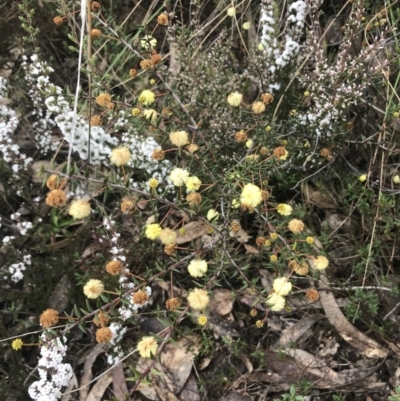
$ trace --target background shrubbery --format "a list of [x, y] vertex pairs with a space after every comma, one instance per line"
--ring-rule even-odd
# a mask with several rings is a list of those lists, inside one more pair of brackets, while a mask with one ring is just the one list
[[398, 268], [399, 184], [397, 145], [399, 131], [397, 4], [388, 2], [272, 1], [159, 2], [94, 2], [82, 45], [82, 62], [78, 79], [81, 28], [80, 5], [70, 2], [24, 2], [3, 6], [0, 62], [1, 294], [1, 342], [0, 396], [8, 401], [42, 392], [42, 400], [62, 399], [67, 400], [177, 399], [182, 400], [296, 400], [309, 395], [324, 400], [398, 399]]

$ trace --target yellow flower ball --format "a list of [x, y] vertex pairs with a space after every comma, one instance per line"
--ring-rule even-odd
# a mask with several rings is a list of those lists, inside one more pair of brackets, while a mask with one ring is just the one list
[[109, 158], [110, 158], [111, 163], [117, 165], [115, 166], [120, 166], [124, 165], [128, 163], [131, 157], [131, 153], [129, 149], [125, 146], [121, 146], [114, 149], [113, 149]]
[[203, 315], [200, 315], [197, 320], [199, 325], [204, 326], [207, 324], [208, 320], [207, 316]]
[[155, 100], [155, 94], [151, 91], [149, 90], [145, 90], [139, 95], [138, 100], [139, 102], [144, 105], [151, 105]]
[[290, 283], [286, 277], [282, 277], [275, 279], [273, 283], [273, 288], [276, 294], [283, 296], [287, 295], [291, 292], [292, 288], [292, 284]]
[[13, 350], [17, 351], [21, 349], [23, 345], [23, 341], [19, 338], [18, 338], [14, 340], [13, 339], [11, 346]]
[[204, 260], [193, 260], [189, 263], [188, 267], [188, 271], [189, 273], [192, 277], [202, 277], [204, 276], [208, 269], [208, 265], [206, 261]]
[[184, 146], [190, 143], [188, 133], [185, 131], [174, 131], [176, 132], [171, 132], [169, 135], [170, 140], [172, 144], [178, 147]]
[[328, 267], [329, 263], [328, 259], [324, 256], [320, 255], [312, 261], [313, 267], [318, 270], [324, 270]]
[[172, 182], [174, 186], [180, 187], [184, 185], [187, 181], [189, 177], [189, 172], [186, 170], [181, 168], [175, 167], [177, 168], [172, 169], [169, 177]]
[[189, 177], [187, 181], [186, 182], [186, 186], [187, 190], [191, 192], [193, 191], [197, 191], [200, 187], [202, 183], [200, 179], [198, 177], [194, 176], [193, 177]]
[[252, 104], [252, 110], [254, 114], [260, 114], [264, 112], [266, 107], [264, 103], [261, 101], [257, 101]]
[[314, 243], [314, 238], [310, 236], [309, 235], [306, 239], [307, 244], [311, 244], [310, 245]]
[[237, 107], [240, 106], [241, 103], [243, 98], [243, 95], [238, 92], [232, 92], [227, 98], [227, 103], [233, 107]]
[[210, 221], [216, 219], [218, 219], [219, 215], [219, 211], [218, 213], [215, 209], [209, 209], [207, 213], [207, 220]]
[[250, 139], [246, 141], [245, 146], [250, 149], [254, 144], [254, 141]]
[[282, 296], [275, 293], [274, 293], [267, 298], [266, 302], [269, 307], [272, 311], [276, 311], [276, 312], [280, 311], [284, 308], [285, 304], [285, 298]]
[[251, 183], [245, 185], [242, 191], [240, 198], [240, 202], [243, 207], [253, 209], [259, 205], [262, 201], [262, 193], [261, 189], [257, 186]]
[[176, 242], [177, 235], [176, 232], [171, 229], [167, 228], [166, 228], [162, 230], [159, 236], [159, 238], [162, 244], [167, 245], [175, 244]]
[[153, 354], [153, 356], [157, 353], [158, 346], [157, 342], [155, 338], [151, 336], [146, 336], [141, 339], [137, 345], [137, 348], [139, 353], [142, 358], [150, 358]]
[[139, 108], [133, 108], [132, 111], [132, 115], [135, 116], [139, 116], [141, 112]]
[[359, 179], [360, 182], [365, 182], [367, 179], [367, 175], [365, 174], [361, 175], [360, 175], [358, 179]]
[[190, 306], [190, 307], [196, 310], [204, 310], [207, 306], [210, 300], [207, 291], [203, 289], [195, 288], [189, 292], [188, 298], [188, 302]]
[[247, 21], [248, 22], [244, 22], [242, 26], [243, 29], [245, 30], [249, 30], [251, 26], [251, 23]]
[[148, 182], [150, 188], [154, 189], [158, 187], [159, 185], [159, 181], [155, 178], [151, 178]]
[[140, 42], [141, 46], [144, 50], [149, 51], [156, 47], [157, 43], [157, 40], [153, 37], [150, 35], [145, 35], [141, 40]]
[[292, 219], [289, 223], [288, 226], [289, 230], [293, 233], [296, 234], [301, 233], [304, 229], [304, 223], [300, 220], [296, 219]]
[[94, 279], [90, 279], [85, 285], [83, 288], [83, 291], [86, 297], [90, 299], [97, 299], [104, 290], [104, 285], [101, 280]]
[[261, 52], [265, 50], [265, 46], [263, 44], [259, 43], [257, 47], [257, 49]]
[[153, 240], [157, 239], [160, 235], [162, 231], [162, 228], [156, 223], [152, 224], [150, 224], [146, 226], [145, 235], [148, 238], [152, 240]]
[[157, 114], [156, 110], [152, 109], [147, 109], [143, 111], [143, 115], [145, 119], [149, 121], [153, 124], [156, 124], [157, 120]]
[[229, 17], [233, 17], [236, 13], [236, 11], [235, 7], [229, 7], [227, 10], [227, 14]]
[[288, 216], [292, 213], [292, 209], [293, 210], [291, 206], [287, 204], [278, 204], [277, 208], [277, 212], [282, 215], [284, 216]]
[[82, 219], [90, 215], [91, 210], [89, 202], [85, 200], [81, 199], [77, 199], [73, 201], [72, 201], [69, 207], [68, 212], [74, 219]]
[[400, 183], [400, 176], [398, 175], [394, 175], [392, 179], [393, 183], [398, 184]]

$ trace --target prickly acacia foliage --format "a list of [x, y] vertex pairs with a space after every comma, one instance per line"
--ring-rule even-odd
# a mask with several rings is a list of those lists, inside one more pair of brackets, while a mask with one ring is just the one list
[[[126, 34], [110, 12], [100, 4], [92, 5], [91, 28], [85, 39], [85, 54], [94, 55], [85, 60], [84, 72], [90, 75], [90, 83], [79, 90], [78, 113], [74, 112], [71, 90], [54, 84], [51, 65], [36, 54], [26, 57], [23, 66], [33, 108], [34, 144], [40, 157], [48, 157], [49, 164], [39, 169], [44, 183], [27, 214], [37, 225], [24, 221], [25, 203], [15, 207], [22, 212], [10, 214], [19, 235], [2, 237], [4, 249], [14, 249], [12, 261], [3, 267], [5, 280], [22, 281], [28, 269], [42, 268], [41, 255], [27, 254], [23, 244], [31, 229], [38, 231], [33, 248], [49, 251], [71, 245], [66, 272], [74, 265], [73, 287], [80, 289], [63, 309], [67, 320], [63, 329], [44, 327], [47, 332], [41, 336], [41, 355], [51, 352], [51, 366], [44, 366], [43, 358], [39, 361], [40, 378], [31, 384], [30, 397], [47, 401], [59, 398], [71, 375], [64, 335], [78, 327], [104, 346], [109, 364], [119, 363], [128, 353], [124, 340], [126, 331], [136, 327], [143, 311], [165, 319], [167, 326], [158, 336], [146, 336], [140, 340], [137, 330], [132, 330], [140, 356], [147, 359], [159, 354], [171, 336], [194, 329], [183, 319], [189, 315], [196, 330], [207, 325], [214, 290], [229, 283], [233, 297], [247, 293], [251, 306], [259, 305], [266, 315], [252, 324], [261, 330], [270, 313], [280, 313], [290, 306], [290, 299], [303, 293], [314, 301], [319, 298], [313, 280], [331, 264], [322, 247], [315, 246], [314, 234], [306, 228], [303, 210], [288, 191], [333, 162], [352, 132], [351, 109], [363, 105], [363, 94], [371, 88], [380, 66], [371, 62], [390, 31], [386, 28], [365, 38], [355, 52], [354, 41], [364, 30], [362, 5], [354, 1], [348, 10], [338, 45], [334, 48], [324, 40], [329, 27], [323, 25], [318, 1], [290, 1], [283, 10], [273, 1], [263, 0], [248, 22], [247, 2], [229, 6], [219, 1], [211, 18], [205, 21], [200, 2], [193, 2], [190, 22], [168, 9], [154, 19], [147, 19], [134, 38]], [[32, 163], [9, 138], [18, 128], [17, 113], [10, 108], [0, 105], [0, 136], [3, 158], [15, 173]], [[79, 44], [72, 12], [60, 1], [60, 15], [54, 22], [61, 27], [65, 13], [69, 38]], [[112, 74], [102, 72], [102, 59], [124, 60]], [[270, 272], [271, 284], [260, 284], [257, 269], [262, 266]], [[155, 299], [161, 288], [166, 302]], [[0, 81], [0, 92], [5, 94], [5, 82]], [[55, 390], [49, 391], [50, 383], [56, 382]], [[47, 268], [55, 274], [56, 264]], [[60, 137], [53, 138], [54, 129]]]

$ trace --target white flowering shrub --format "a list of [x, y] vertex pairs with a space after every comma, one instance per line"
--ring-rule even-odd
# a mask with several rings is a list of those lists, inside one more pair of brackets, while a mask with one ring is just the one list
[[[321, 1], [233, 1], [176, 3], [140, 2], [131, 11], [94, 1], [80, 11], [59, 0], [53, 30], [64, 37], [66, 53], [78, 63], [64, 83], [55, 59], [42, 52], [32, 6], [25, 0], [21, 6], [23, 28], [35, 48], [21, 57], [22, 85], [31, 105], [22, 122], [13, 102], [0, 105], [0, 150], [6, 178], [0, 183], [7, 188], [2, 215], [2, 282], [5, 287], [23, 291], [25, 299], [10, 294], [4, 301], [13, 321], [6, 324], [8, 346], [4, 360], [14, 359], [31, 371], [23, 387], [33, 400], [53, 401], [79, 393], [82, 399], [110, 399], [112, 392], [87, 385], [108, 378], [110, 368], [122, 367], [121, 390], [114, 389], [116, 398], [164, 399], [158, 388], [165, 387], [169, 399], [185, 399], [195, 356], [232, 358], [233, 364], [246, 358], [248, 371], [267, 369], [265, 355], [290, 356], [312, 379], [315, 390], [345, 388], [359, 392], [362, 385], [348, 382], [351, 371], [340, 372], [341, 356], [330, 365], [316, 355], [317, 340], [302, 341], [289, 327], [310, 313], [304, 336], [321, 315], [312, 313], [321, 307], [343, 347], [353, 347], [363, 356], [381, 358], [387, 354], [377, 333], [368, 337], [358, 329], [357, 322], [385, 307], [376, 292], [391, 275], [382, 268], [389, 259], [394, 267], [398, 220], [395, 186], [400, 183], [394, 150], [399, 114], [392, 94], [381, 104], [378, 95], [396, 86], [389, 72], [395, 55], [385, 50], [394, 39], [396, 15], [357, 0], [342, 5], [339, 11]], [[226, 363], [213, 361], [207, 373], [192, 377], [192, 392], [200, 399], [219, 399], [227, 388], [219, 378]], [[95, 356], [82, 362], [82, 345], [106, 355], [96, 366], [96, 377], [88, 380]], [[30, 124], [30, 153], [22, 152], [17, 139], [27, 120]], [[350, 292], [342, 314], [332, 294], [332, 289]], [[236, 371], [228, 388], [246, 390]], [[275, 398], [291, 387], [269, 382]], [[183, 341], [188, 357], [169, 357]], [[386, 310], [382, 323], [369, 323], [383, 332], [386, 320], [395, 312]], [[0, 100], [8, 96], [6, 79], [0, 78]], [[361, 223], [350, 239], [346, 237], [355, 219]], [[174, 376], [176, 371], [189, 373], [185, 381]], [[22, 320], [25, 307], [34, 318]], [[54, 4], [45, 5], [47, 11], [55, 14]], [[372, 109], [378, 114], [368, 121]], [[296, 341], [303, 347], [296, 353]]]

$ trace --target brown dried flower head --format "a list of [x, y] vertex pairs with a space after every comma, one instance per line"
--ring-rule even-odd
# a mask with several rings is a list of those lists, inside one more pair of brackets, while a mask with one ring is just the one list
[[140, 66], [143, 70], [147, 70], [152, 68], [153, 63], [151, 59], [149, 60], [150, 59], [145, 59], [140, 62]]
[[121, 262], [118, 260], [112, 260], [106, 264], [106, 270], [109, 274], [114, 275], [120, 274], [122, 270], [123, 266]]
[[169, 256], [171, 256], [175, 254], [176, 249], [177, 245], [175, 244], [168, 244], [166, 245], [165, 245], [164, 249], [164, 253], [165, 253]]
[[131, 78], [135, 78], [137, 75], [137, 70], [135, 69], [130, 69], [129, 74], [129, 75]]
[[175, 310], [180, 307], [181, 303], [178, 298], [171, 298], [166, 301], [166, 306], [167, 310]]
[[346, 123], [346, 129], [350, 130], [354, 128], [354, 126], [353, 122], [350, 121]]
[[45, 328], [48, 328], [57, 324], [59, 320], [59, 312], [53, 309], [47, 309], [41, 314], [40, 319], [40, 325]]
[[53, 21], [56, 26], [59, 26], [63, 24], [63, 18], [61, 16], [57, 16], [53, 18]]
[[101, 30], [99, 29], [92, 29], [91, 32], [91, 37], [94, 39], [101, 37]]
[[307, 290], [305, 296], [306, 294], [306, 298], [312, 302], [314, 302], [318, 300], [319, 298], [319, 294], [317, 290], [313, 288], [311, 288]]
[[142, 290], [138, 290], [138, 291], [134, 293], [132, 299], [134, 303], [140, 305], [144, 305], [147, 301], [149, 298], [148, 293]]
[[90, 120], [90, 124], [93, 126], [100, 126], [102, 124], [102, 120], [100, 116], [98, 115], [93, 115]]
[[261, 146], [260, 153], [260, 154], [264, 156], [268, 155], [270, 151], [269, 150], [267, 147], [263, 146], [262, 148]]
[[274, 149], [273, 154], [275, 157], [279, 159], [285, 156], [287, 153], [286, 149], [283, 147], [281, 146]]
[[133, 214], [136, 210], [135, 202], [132, 200], [128, 198], [125, 198], [124, 200], [123, 198], [120, 207], [121, 211], [126, 214]]
[[257, 237], [256, 240], [256, 244], [261, 247], [262, 246], [264, 246], [266, 239], [265, 237]]
[[187, 195], [186, 199], [190, 206], [194, 206], [199, 205], [202, 199], [202, 195], [196, 192], [192, 192]]
[[109, 342], [112, 338], [113, 337], [111, 329], [107, 327], [105, 327], [98, 329], [96, 332], [96, 341], [99, 343], [105, 343]]
[[91, 4], [91, 9], [93, 12], [97, 12], [101, 10], [101, 5], [100, 3], [96, 1], [92, 1]]
[[168, 25], [168, 15], [164, 13], [161, 13], [157, 18], [157, 20], [158, 24], [163, 25]]
[[232, 231], [235, 235], [241, 228], [241, 226], [239, 222], [237, 221], [235, 221], [231, 223], [230, 227], [230, 231]]
[[262, 198], [264, 201], [269, 199], [270, 195], [269, 191], [267, 190], [262, 190], [261, 193]]
[[46, 182], [46, 186], [47, 186], [49, 190], [53, 190], [58, 188], [59, 186], [59, 176], [56, 174], [51, 174], [47, 180]]
[[93, 322], [97, 327], [103, 327], [107, 325], [109, 321], [109, 317], [107, 316], [102, 312], [100, 312], [94, 317]]
[[321, 156], [326, 157], [330, 156], [331, 155], [331, 151], [329, 149], [325, 148], [323, 148], [322, 150], [321, 148], [320, 154]]
[[273, 102], [274, 98], [271, 94], [267, 93], [263, 94], [262, 93], [261, 98], [262, 102], [267, 105]]
[[165, 156], [165, 152], [161, 149], [155, 149], [152, 154], [151, 157], [155, 160], [159, 161], [163, 160]]
[[115, 103], [111, 102], [109, 102], [106, 107], [110, 110], [114, 109], [115, 105]]
[[236, 141], [239, 142], [243, 142], [247, 140], [248, 138], [248, 137], [245, 131], [243, 130], [239, 130], [241, 131], [236, 132], [235, 137]]
[[107, 106], [111, 101], [111, 96], [107, 93], [103, 93], [99, 95], [98, 95], [95, 100], [98, 105], [102, 107], [107, 107]]
[[65, 205], [67, 200], [66, 195], [64, 191], [60, 189], [54, 189], [47, 194], [46, 200], [46, 204], [52, 207], [59, 207]]
[[152, 64], [156, 66], [156, 65], [160, 64], [162, 60], [161, 56], [157, 53], [156, 53], [151, 56], [151, 60]]

